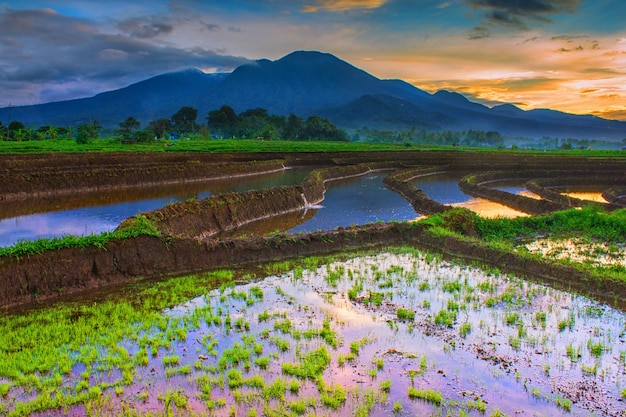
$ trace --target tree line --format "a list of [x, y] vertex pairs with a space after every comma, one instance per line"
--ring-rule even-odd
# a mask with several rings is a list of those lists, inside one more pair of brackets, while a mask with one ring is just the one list
[[409, 144], [461, 146], [477, 146], [500, 147], [504, 145], [504, 138], [500, 133], [493, 131], [482, 131], [474, 130], [452, 131], [448, 130], [440, 131], [435, 131], [419, 130], [414, 127], [408, 130], [395, 131], [387, 130], [381, 130], [365, 127], [355, 131], [352, 140], [356, 141], [394, 143], [401, 144]]
[[197, 123], [198, 110], [192, 107], [183, 107], [169, 119], [163, 118], [151, 121], [144, 131], [140, 130], [140, 123], [135, 118], [130, 117], [119, 124], [120, 128], [116, 132], [124, 140], [135, 139], [140, 142], [148, 140], [152, 137], [165, 138], [173, 136], [193, 136], [220, 138], [260, 139], [264, 140], [337, 141], [349, 141], [349, 136], [345, 131], [338, 128], [327, 119], [316, 116], [311, 116], [305, 120], [293, 114], [286, 116], [269, 114], [267, 110], [262, 108], [249, 109], [237, 114], [233, 108], [225, 104], [221, 108], [208, 112], [205, 123]]
[[[349, 136], [345, 131], [337, 127], [327, 119], [315, 116], [304, 119], [293, 114], [286, 116], [269, 114], [266, 109], [258, 108], [250, 109], [237, 114], [232, 107], [225, 105], [218, 109], [208, 112], [204, 122], [198, 122], [198, 110], [188, 106], [183, 106], [169, 118], [160, 118], [151, 121], [142, 129], [141, 122], [134, 117], [130, 116], [118, 124], [118, 128], [114, 132], [115, 136], [124, 142], [145, 142], [155, 139], [175, 139], [179, 137], [210, 138], [230, 138], [279, 140], [319, 141], [323, 140], [338, 141], [349, 141]], [[6, 127], [0, 121], [0, 137], [4, 140], [23, 141], [66, 138], [75, 139], [77, 143], [86, 143], [99, 137], [103, 129], [98, 121], [93, 121], [68, 128], [48, 125], [37, 128], [27, 127], [21, 122], [13, 121]]]

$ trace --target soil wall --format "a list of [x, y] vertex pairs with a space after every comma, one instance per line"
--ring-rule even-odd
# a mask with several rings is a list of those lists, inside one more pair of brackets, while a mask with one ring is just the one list
[[[561, 194], [563, 192], [581, 190], [603, 186], [606, 188], [613, 186], [623, 186], [626, 182], [626, 169], [618, 171], [604, 171], [600, 173], [587, 171], [583, 172], [573, 173], [566, 176], [555, 176], [531, 180], [526, 183], [526, 188], [531, 191], [550, 201], [556, 202], [566, 207], [581, 207], [586, 204], [589, 204], [589, 201], [576, 198]], [[615, 203], [608, 203], [594, 202], [594, 204], [601, 205], [607, 210], [614, 210], [624, 207]]]
[[[376, 169], [382, 169], [391, 165], [387, 163], [367, 163], [354, 165], [315, 170], [298, 186], [286, 186], [263, 190], [255, 190], [239, 193], [230, 193], [215, 195], [207, 199], [174, 203], [157, 210], [143, 214], [165, 235], [201, 238], [211, 237], [223, 232], [228, 232], [255, 221], [302, 210], [311, 205], [318, 204], [324, 199], [325, 183], [329, 181], [363, 175]], [[127, 222], [133, 222], [133, 217], [121, 224], [120, 228], [126, 227]]]
[[388, 176], [384, 180], [385, 185], [391, 189], [397, 192], [409, 201], [414, 210], [418, 213], [427, 215], [441, 213], [452, 208], [431, 199], [421, 190], [416, 188], [412, 183], [418, 177], [447, 172], [446, 167], [425, 167], [423, 168], [416, 168], [403, 170]]
[[550, 175], [550, 171], [540, 170], [525, 170], [516, 172], [506, 171], [502, 171], [482, 173], [469, 175], [463, 178], [459, 183], [459, 188], [465, 193], [474, 197], [480, 197], [503, 204], [516, 210], [535, 215], [539, 214], [543, 214], [567, 208], [566, 206], [557, 202], [531, 198], [521, 195], [517, 195], [504, 191], [495, 189], [484, 185], [510, 180], [517, 180], [524, 181], [538, 177], [545, 177]]
[[537, 279], [550, 285], [582, 292], [614, 305], [626, 299], [626, 283], [588, 279], [585, 273], [570, 267], [549, 264], [536, 259], [524, 259], [512, 253], [502, 252], [479, 244], [450, 237], [443, 238], [432, 235], [425, 226], [413, 223], [389, 223], [337, 229], [332, 231], [298, 235], [279, 235], [241, 239], [201, 240], [186, 238], [161, 238], [144, 236], [132, 239], [111, 241], [105, 248], [81, 248], [53, 251], [23, 258], [4, 258], [0, 263], [0, 273], [4, 284], [0, 289], [0, 305], [7, 307], [79, 292], [86, 289], [102, 287], [143, 277], [160, 277], [166, 275], [181, 275], [214, 269], [253, 265], [274, 261], [400, 244], [406, 244], [470, 261], [494, 266], [506, 271]]

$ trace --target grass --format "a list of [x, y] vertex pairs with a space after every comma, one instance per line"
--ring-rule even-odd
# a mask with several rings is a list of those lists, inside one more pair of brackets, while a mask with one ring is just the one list
[[[568, 266], [574, 266], [585, 271], [593, 279], [598, 280], [613, 279], [626, 282], [626, 267], [618, 264], [606, 265], [598, 265], [592, 256], [589, 261], [583, 259], [574, 263], [567, 257], [563, 259], [546, 257], [530, 252], [521, 242], [533, 242], [538, 235], [547, 235], [556, 240], [579, 239], [589, 242], [598, 242], [606, 245], [610, 248], [616, 248], [626, 240], [626, 208], [607, 212], [597, 205], [587, 205], [580, 210], [576, 209], [564, 210], [545, 215], [514, 218], [499, 218], [493, 219], [483, 218], [466, 209], [454, 209], [442, 214], [431, 216], [419, 223], [430, 225], [430, 233], [441, 237], [452, 236], [458, 239], [487, 246], [500, 251], [514, 252], [520, 257], [535, 260], [539, 259]], [[476, 231], [477, 237], [464, 234], [468, 230]]]
[[[445, 363], [438, 364], [432, 359], [433, 372], [428, 372], [429, 360], [425, 354], [388, 350], [384, 339], [356, 338], [350, 322], [332, 312], [303, 303], [290, 285], [290, 298], [279, 297], [269, 288], [263, 296], [266, 304], [250, 305], [248, 300], [261, 298], [262, 290], [227, 284], [237, 278], [231, 270], [194, 277], [179, 277], [166, 281], [137, 284], [129, 297], [109, 302], [56, 304], [53, 309], [41, 309], [11, 317], [11, 321], [0, 321], [0, 374], [0, 407], [0, 414], [7, 411], [1, 407], [24, 390], [33, 398], [20, 406], [9, 405], [11, 416], [26, 415], [79, 402], [97, 410], [96, 401], [104, 402], [108, 396], [119, 396], [124, 404], [154, 403], [158, 390], [142, 399], [138, 396], [151, 368], [156, 367], [158, 376], [165, 375], [174, 394], [185, 381], [194, 388], [184, 391], [189, 403], [200, 401], [210, 410], [220, 407], [225, 415], [235, 400], [237, 412], [249, 404], [268, 415], [311, 413], [365, 415], [374, 406], [382, 413], [391, 414], [393, 409], [413, 411], [422, 407], [449, 407], [455, 415], [470, 415], [487, 412], [483, 401], [445, 401], [441, 392], [416, 385], [439, 377], [435, 369], [447, 369]], [[424, 298], [431, 299], [446, 316], [459, 314], [458, 335], [471, 332], [478, 338], [497, 327], [504, 345], [512, 333], [523, 353], [533, 346], [531, 339], [538, 332], [547, 337], [564, 338], [569, 334], [557, 334], [555, 324], [562, 310], [547, 308], [543, 316], [532, 311], [532, 298], [543, 299], [551, 294], [535, 289], [536, 285], [506, 277], [478, 275], [478, 270], [448, 265], [443, 273], [431, 264], [430, 292], [419, 291], [420, 280], [427, 274], [419, 270], [425, 257], [413, 258], [417, 251], [398, 248], [398, 263], [407, 259], [421, 276], [408, 283], [413, 270], [406, 266], [399, 286], [393, 289], [393, 309], [410, 306], [418, 312]], [[569, 347], [578, 362], [570, 368], [584, 371], [593, 364], [594, 351], [601, 352], [611, 339], [603, 328], [587, 343]], [[381, 257], [372, 257], [372, 268], [353, 266], [353, 281], [361, 281], [365, 289], [379, 285], [370, 277]], [[415, 384], [401, 396], [402, 384], [397, 384], [399, 360], [417, 369], [402, 368]], [[485, 295], [482, 290], [497, 298], [506, 292], [513, 301], [488, 310], [481, 303]], [[251, 322], [251, 328], [226, 333], [225, 317], [230, 317], [234, 329], [242, 317]], [[180, 414], [187, 406], [178, 409], [171, 392], [167, 410], [154, 411], [154, 415]], [[479, 324], [474, 314], [491, 314], [492, 326]], [[456, 279], [461, 285], [455, 292], [444, 291], [442, 287]], [[611, 317], [608, 307], [606, 313], [590, 312], [590, 320]], [[350, 355], [350, 365], [340, 369], [336, 367], [343, 355]], [[565, 356], [565, 343], [558, 348], [551, 347], [555, 357]], [[357, 385], [353, 385], [355, 369], [362, 376], [370, 375]], [[511, 320], [512, 326], [502, 326], [508, 316], [518, 311], [519, 316]], [[467, 278], [475, 274], [486, 283], [479, 285]], [[77, 363], [82, 373], [77, 380], [71, 377]], [[557, 378], [562, 366], [554, 363], [551, 372]], [[345, 275], [338, 288], [347, 288], [350, 284]], [[410, 332], [400, 327], [398, 336], [407, 338]], [[570, 309], [567, 316], [580, 317], [580, 311]], [[168, 393], [161, 393], [160, 407], [164, 407]], [[577, 333], [587, 320], [579, 319], [575, 329]], [[112, 375], [112, 381], [97, 380], [104, 375]], [[53, 388], [62, 393], [55, 397], [48, 394]], [[53, 349], [48, 348], [42, 341], [54, 341]], [[63, 315], [49, 314], [57, 308], [63, 310]], [[603, 377], [604, 367], [593, 371]], [[408, 397], [425, 403], [405, 402]], [[294, 278], [286, 273], [285, 285]], [[447, 302], [452, 293], [456, 306]], [[51, 332], [56, 325], [62, 328], [60, 332]], [[556, 398], [550, 398], [551, 406], [556, 407]], [[547, 327], [535, 326], [539, 322], [547, 323]], [[393, 401], [382, 400], [388, 393]], [[375, 313], [375, 305], [366, 309]], [[207, 288], [215, 289], [209, 297]], [[544, 343], [539, 337], [538, 348]]]
[[[398, 150], [413, 149], [398, 145], [381, 143], [343, 142], [321, 141], [267, 141], [240, 139], [172, 141], [161, 140], [133, 145], [122, 144], [115, 138], [103, 138], [86, 144], [77, 144], [74, 140], [62, 139], [22, 142], [0, 141], [0, 154], [62, 153], [77, 153], [138, 152], [155, 152], [159, 153], [186, 152], [203, 152], [212, 153], [235, 152], [239, 153], [256, 152], [273, 152], [280, 153], [303, 152], [338, 152]], [[442, 149], [433, 146], [432, 149]]]
[[409, 398], [414, 399], [419, 399], [436, 405], [440, 405], [443, 401], [443, 395], [440, 391], [436, 391], [431, 389], [417, 389], [413, 387], [408, 387], [408, 394]]
[[398, 308], [396, 312], [398, 320], [403, 321], [414, 321], [415, 319], [415, 313], [414, 311], [402, 308]]
[[282, 365], [282, 370], [285, 374], [304, 379], [308, 378], [315, 379], [320, 376], [325, 369], [330, 365], [330, 355], [325, 346], [321, 347], [301, 356], [299, 363], [285, 362]]
[[21, 241], [9, 247], [0, 247], [0, 257], [13, 257], [20, 258], [25, 256], [43, 253], [49, 251], [54, 251], [69, 248], [82, 248], [93, 247], [104, 248], [109, 241], [116, 239], [126, 239], [139, 236], [161, 236], [161, 234], [151, 221], [145, 215], [138, 215], [121, 230], [83, 236], [78, 236], [68, 235], [60, 238], [44, 239], [39, 239], [32, 241]]

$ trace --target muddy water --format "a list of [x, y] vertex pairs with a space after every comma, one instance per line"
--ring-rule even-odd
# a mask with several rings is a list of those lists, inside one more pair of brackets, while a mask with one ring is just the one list
[[[34, 240], [40, 238], [49, 238], [67, 235], [89, 235], [114, 230], [122, 220], [142, 212], [154, 210], [173, 202], [182, 201], [191, 198], [207, 198], [213, 194], [229, 192], [239, 192], [254, 189], [265, 189], [282, 185], [293, 185], [302, 182], [311, 170], [307, 169], [289, 169], [278, 173], [191, 184], [181, 184], [177, 186], [169, 186], [110, 193], [101, 193], [95, 196], [77, 197], [64, 197], [44, 205], [38, 204], [30, 205], [20, 203], [18, 211], [12, 209], [5, 211], [7, 217], [0, 220], [0, 246], [9, 246], [20, 240]], [[25, 207], [29, 210], [25, 212], [20, 210]]]

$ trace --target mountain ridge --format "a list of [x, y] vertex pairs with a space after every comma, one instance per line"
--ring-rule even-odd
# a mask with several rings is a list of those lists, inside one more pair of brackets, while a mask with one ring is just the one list
[[121, 121], [133, 116], [145, 126], [151, 120], [170, 117], [183, 106], [198, 108], [198, 123], [202, 124], [209, 111], [228, 105], [238, 113], [253, 108], [264, 108], [271, 114], [288, 115], [293, 113], [301, 117], [316, 115], [326, 117], [338, 126], [349, 129], [364, 127], [398, 130], [414, 127], [429, 130], [495, 130], [505, 135], [533, 137], [547, 136], [612, 140], [622, 140], [626, 135], [626, 122], [604, 119], [590, 115], [575, 115], [549, 109], [538, 109], [526, 111], [508, 103], [491, 108], [469, 100], [460, 93], [443, 90], [430, 94], [402, 80], [392, 79], [380, 79], [331, 54], [317, 51], [295, 51], [275, 61], [264, 59], [239, 66], [231, 73], [206, 74], [196, 68], [159, 75], [117, 90], [103, 92], [88, 98], [0, 109], [0, 120], [7, 120], [9, 110], [12, 120], [18, 120], [29, 126], [52, 125], [69, 126], [98, 120], [102, 126], [115, 129]]

